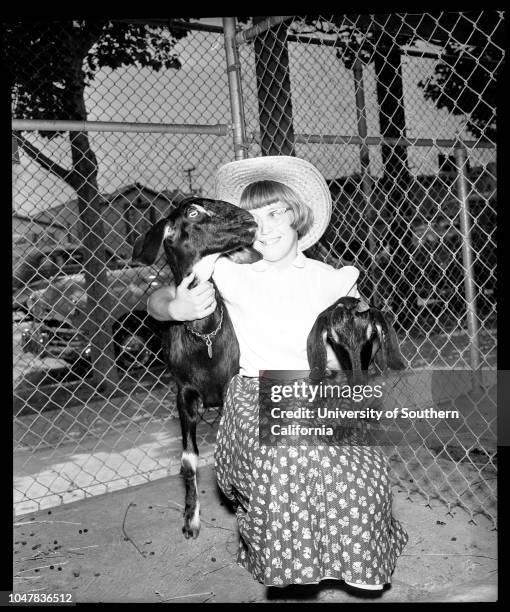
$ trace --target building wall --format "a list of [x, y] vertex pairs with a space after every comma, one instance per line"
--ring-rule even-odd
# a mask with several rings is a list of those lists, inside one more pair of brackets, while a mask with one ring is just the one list
[[[137, 238], [148, 230], [151, 225], [167, 214], [172, 205], [170, 196], [159, 194], [148, 189], [132, 187], [114, 197], [105, 196], [105, 203], [102, 214], [106, 241], [110, 247], [121, 256], [130, 256], [133, 244]], [[57, 222], [68, 226], [73, 239], [77, 241], [81, 239], [82, 233], [77, 200], [73, 199], [61, 205], [54, 207], [39, 214], [36, 218]]]

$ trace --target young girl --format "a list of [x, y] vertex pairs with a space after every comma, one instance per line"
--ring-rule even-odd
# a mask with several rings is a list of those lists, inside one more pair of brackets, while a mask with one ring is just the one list
[[[331, 196], [325, 180], [315, 167], [304, 160], [292, 157], [276, 156], [243, 160], [224, 165], [217, 173], [216, 197], [251, 211], [259, 225], [255, 247], [264, 258], [254, 264], [236, 264], [224, 257], [217, 258], [214, 266], [213, 279], [224, 299], [240, 345], [240, 371], [229, 384], [218, 432], [215, 453], [216, 473], [220, 489], [235, 504], [240, 536], [238, 562], [259, 581], [268, 586], [315, 583], [325, 579], [338, 579], [358, 588], [380, 590], [390, 579], [398, 556], [407, 542], [407, 534], [392, 514], [392, 499], [386, 460], [378, 448], [367, 446], [259, 446], [258, 411], [259, 372], [266, 370], [309, 370], [306, 349], [307, 336], [318, 314], [342, 296], [359, 297], [356, 286], [359, 271], [350, 265], [337, 269], [306, 257], [302, 252], [318, 240], [328, 225], [331, 213]], [[148, 312], [158, 320], [192, 320], [204, 317], [216, 309], [212, 284], [204, 281], [189, 291], [190, 274], [174, 292], [164, 288], [152, 293], [148, 305]]]

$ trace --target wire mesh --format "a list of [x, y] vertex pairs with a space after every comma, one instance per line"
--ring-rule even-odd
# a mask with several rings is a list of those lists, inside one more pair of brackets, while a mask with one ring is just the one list
[[[326, 177], [332, 194], [333, 212], [329, 228], [309, 254], [334, 265], [355, 264], [362, 272], [358, 288], [370, 301], [393, 315], [402, 351], [412, 372], [422, 369], [492, 370], [496, 367], [495, 304], [496, 151], [495, 146], [496, 86], [504, 55], [502, 11], [476, 11], [462, 13], [295, 16], [265, 30], [240, 48], [244, 105], [250, 157], [261, 155], [296, 155], [313, 163]], [[472, 517], [480, 511], [495, 519], [495, 464], [496, 460], [494, 379], [477, 384], [476, 379], [465, 397], [461, 420], [471, 434], [459, 436], [444, 424], [436, 436], [436, 425], [418, 436], [418, 424], [405, 435], [406, 445], [397, 445], [393, 453], [396, 481], [410, 493], [419, 491], [429, 501], [434, 498], [466, 508]], [[408, 401], [421, 404], [419, 384]]]
[[[504, 57], [502, 38], [503, 13], [496, 10], [458, 13], [410, 13], [293, 17], [266, 29], [239, 47], [247, 156], [293, 154], [313, 162], [325, 176], [332, 192], [333, 214], [329, 229], [308, 254], [337, 266], [350, 263], [362, 269], [360, 291], [371, 302], [391, 312], [411, 373], [425, 368], [471, 370], [475, 353], [481, 370], [495, 369], [495, 223], [496, 209], [495, 88]], [[129, 259], [134, 240], [188, 193], [212, 194], [215, 169], [234, 158], [231, 136], [108, 132], [14, 133], [13, 174], [14, 380], [16, 507], [19, 512], [155, 478], [173, 471], [167, 459], [181, 442], [163, 433], [173, 414], [173, 388], [158, 351], [161, 328], [144, 312], [147, 294], [170, 278], [161, 260], [153, 267], [134, 266]], [[222, 33], [162, 25], [75, 21], [3, 25], [13, 86], [13, 118], [146, 123], [231, 124], [230, 104]], [[399, 486], [468, 510], [472, 518], [481, 511], [495, 520], [495, 388], [486, 375], [463, 396], [462, 432], [446, 424], [409, 429], [407, 446], [398, 445], [392, 455]], [[205, 411], [199, 433], [202, 445], [213, 440], [218, 411]], [[36, 467], [42, 451], [54, 463], [51, 471]], [[475, 299], [468, 303], [467, 288], [474, 289]]]
[[[108, 131], [13, 133], [13, 244], [13, 303], [15, 482], [15, 511], [25, 512], [178, 472], [180, 466], [175, 457], [182, 441], [171, 421], [176, 418], [173, 385], [165, 369], [160, 349], [162, 326], [146, 315], [146, 301], [152, 290], [173, 280], [162, 258], [152, 266], [135, 265], [130, 259], [134, 242], [177, 204], [184, 195], [211, 193], [216, 167], [231, 160], [231, 135], [122, 132]], [[191, 31], [124, 24], [102, 25], [84, 22], [48, 22], [16, 27], [6, 34], [15, 83], [13, 119], [64, 119], [130, 123], [134, 130], [139, 123], [206, 125], [229, 124], [230, 114], [222, 35], [207, 31]], [[65, 57], [76, 57], [71, 34], [91, 38], [80, 76], [87, 83], [78, 102], [73, 97], [73, 83], [69, 83]], [[197, 437], [202, 450], [211, 444], [218, 410], [203, 411]], [[114, 60], [119, 47], [108, 37], [123, 43], [125, 55]], [[32, 53], [17, 57], [21, 46], [32, 47]], [[161, 66], [153, 65], [158, 56]]]

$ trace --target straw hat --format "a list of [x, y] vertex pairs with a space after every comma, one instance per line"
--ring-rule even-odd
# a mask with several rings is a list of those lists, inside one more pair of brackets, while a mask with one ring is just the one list
[[266, 156], [230, 162], [220, 167], [216, 175], [215, 194], [216, 199], [226, 201], [240, 207], [240, 200], [243, 190], [250, 184], [257, 181], [270, 180], [282, 183], [294, 190], [304, 203], [310, 207], [313, 212], [313, 225], [306, 234], [299, 239], [298, 250], [305, 250], [317, 242], [327, 228], [331, 215], [332, 203], [329, 188], [322, 174], [310, 162], [291, 156]]

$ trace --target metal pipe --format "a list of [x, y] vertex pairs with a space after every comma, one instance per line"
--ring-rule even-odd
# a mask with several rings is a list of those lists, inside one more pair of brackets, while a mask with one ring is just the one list
[[225, 124], [208, 125], [194, 124], [139, 123], [127, 122], [76, 121], [58, 120], [28, 120], [12, 119], [12, 129], [16, 131], [56, 131], [79, 132], [121, 132], [126, 133], [130, 132], [149, 133], [188, 134], [204, 134], [220, 136], [226, 136], [229, 132], [229, 126]]
[[367, 234], [368, 248], [372, 261], [372, 279], [375, 284], [374, 293], [377, 293], [377, 279], [379, 275], [376, 274], [375, 266], [376, 246], [373, 234], [373, 209], [371, 200], [372, 188], [372, 180], [370, 174], [370, 159], [369, 148], [366, 144], [366, 140], [368, 132], [367, 123], [362, 64], [360, 60], [356, 59], [353, 66], [353, 70], [355, 89], [355, 94], [358, 136], [362, 139], [360, 147], [361, 187], [365, 202], [365, 208], [362, 215], [363, 221], [367, 226]]
[[[298, 43], [326, 47], [343, 48], [346, 44], [338, 39], [334, 40], [330, 39], [323, 39], [300, 34], [287, 34], [287, 42]], [[456, 61], [459, 58], [456, 55], [437, 51], [428, 51], [410, 48], [406, 48], [404, 43], [400, 48], [402, 55], [405, 56], [434, 59], [437, 60], [452, 60]], [[498, 65], [501, 60], [491, 59], [487, 58], [487, 65]], [[467, 55], [463, 60], [476, 62], [476, 58], [471, 58]], [[367, 44], [366, 48], [367, 52], [373, 52], [373, 47]], [[363, 47], [357, 51], [363, 50]]]
[[[82, 121], [52, 120], [30, 120], [12, 119], [12, 127], [13, 131], [40, 131], [103, 132], [193, 134], [201, 134], [221, 136], [225, 136], [229, 134], [231, 126], [224, 124], [207, 125], [203, 124], [178, 124], [118, 122]], [[359, 136], [307, 134], [295, 134], [296, 142], [300, 143], [369, 145], [376, 146], [383, 143], [396, 145], [451, 148], [458, 144], [458, 140], [444, 139], [369, 137], [363, 138]], [[495, 143], [483, 141], [462, 141], [463, 147], [470, 148], [495, 149]], [[239, 72], [239, 64], [234, 61], [230, 67], [230, 71]], [[260, 140], [260, 135], [254, 132], [252, 138]], [[237, 90], [240, 94], [240, 77]], [[241, 114], [244, 118], [241, 104]]]
[[[451, 139], [400, 138], [392, 137], [382, 137], [368, 136], [363, 139], [359, 136], [335, 135], [305, 134], [295, 134], [296, 142], [304, 144], [308, 143], [325, 144], [348, 144], [359, 145], [363, 144], [377, 146], [383, 144], [406, 146], [438, 147], [453, 148], [458, 141]], [[479, 141], [462, 141], [463, 145], [468, 148], [478, 148], [495, 149], [495, 143]]]
[[457, 193], [460, 206], [460, 229], [462, 237], [462, 258], [464, 270], [464, 284], [466, 304], [466, 316], [470, 346], [470, 362], [473, 373], [473, 381], [476, 387], [481, 386], [478, 376], [480, 361], [479, 333], [476, 300], [476, 289], [474, 275], [472, 246], [471, 239], [471, 225], [469, 211], [469, 193], [467, 173], [466, 169], [467, 157], [466, 150], [462, 143], [458, 143], [454, 151], [457, 174]]
[[368, 135], [364, 89], [363, 78], [363, 72], [362, 65], [359, 59], [356, 59], [353, 66], [353, 71], [355, 87], [355, 95], [358, 137], [361, 139], [360, 146], [360, 162], [362, 175], [365, 175], [369, 170], [369, 149], [366, 143], [366, 139]]
[[247, 158], [247, 153], [246, 136], [243, 103], [241, 85], [240, 64], [238, 54], [236, 39], [236, 20], [232, 17], [224, 17], [223, 22], [225, 51], [226, 55], [227, 72], [230, 100], [235, 161]]
[[16, 137], [12, 135], [12, 164], [20, 164], [20, 159], [18, 145], [18, 141]]
[[240, 32], [236, 35], [236, 41], [238, 45], [244, 44], [255, 38], [255, 37], [268, 30], [272, 27], [281, 23], [289, 19], [293, 19], [293, 16], [275, 16], [273, 17], [269, 17], [265, 20], [259, 23], [252, 27], [247, 29]]

